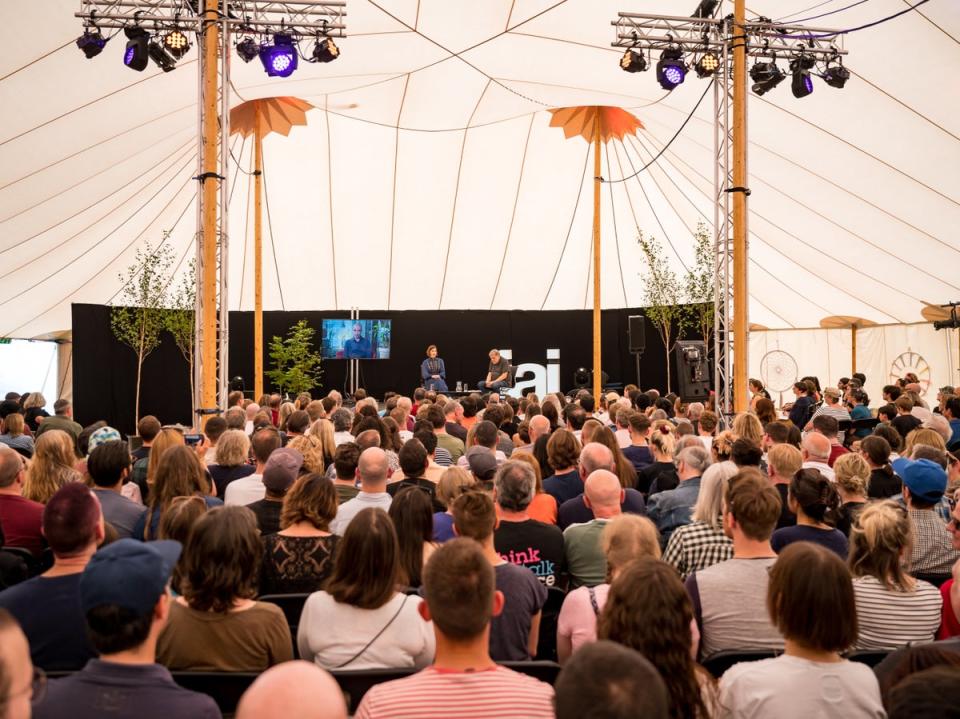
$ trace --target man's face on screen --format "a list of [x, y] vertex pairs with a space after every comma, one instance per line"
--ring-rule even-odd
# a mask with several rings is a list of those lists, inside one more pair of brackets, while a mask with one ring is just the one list
[[353, 325], [353, 339], [358, 340], [361, 338], [362, 330], [361, 326], [358, 324]]

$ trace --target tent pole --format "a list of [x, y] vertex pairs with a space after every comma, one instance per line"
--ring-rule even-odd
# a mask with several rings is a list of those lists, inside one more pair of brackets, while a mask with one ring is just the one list
[[593, 394], [598, 407], [602, 386], [601, 335], [601, 242], [600, 232], [601, 168], [600, 146], [601, 142], [600, 125], [600, 107], [596, 111], [594, 125], [594, 204], [593, 227], [593, 377]]
[[733, 232], [734, 236], [733, 253], [733, 288], [734, 352], [734, 411], [738, 413], [747, 411], [748, 346], [747, 265], [747, 154], [746, 36], [744, 32], [745, 14], [745, 0], [734, 0], [733, 72]]
[[263, 286], [262, 265], [262, 141], [263, 137], [260, 112], [255, 109], [256, 114], [255, 123], [255, 166], [254, 171], [255, 193], [254, 281], [255, 308], [254, 321], [254, 395], [256, 399], [263, 395], [263, 316], [262, 293]]
[[851, 377], [857, 370], [857, 324], [853, 323], [851, 326], [851, 345], [852, 349], [851, 356]]

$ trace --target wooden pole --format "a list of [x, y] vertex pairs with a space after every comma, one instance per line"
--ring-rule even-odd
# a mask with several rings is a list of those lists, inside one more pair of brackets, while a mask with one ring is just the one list
[[255, 166], [254, 170], [255, 188], [255, 208], [254, 287], [255, 303], [254, 328], [254, 395], [257, 399], [263, 395], [263, 315], [262, 292], [263, 285], [262, 268], [262, 141], [263, 137], [260, 113], [255, 109]]
[[746, 37], [744, 32], [745, 14], [745, 0], [735, 0], [734, 7], [733, 58], [733, 184], [736, 189], [733, 193], [733, 267], [734, 373], [734, 411], [738, 413], [747, 411], [748, 345], [747, 232], [747, 169], [746, 161], [747, 153], [746, 103], [747, 99]]
[[852, 346], [851, 359], [852, 364], [851, 375], [857, 372], [857, 326], [855, 323], [851, 325], [851, 342]]
[[601, 325], [601, 238], [600, 232], [601, 166], [600, 148], [601, 144], [600, 125], [600, 108], [595, 108], [596, 114], [594, 125], [594, 204], [593, 227], [593, 394], [598, 407], [602, 386]]
[[202, 83], [203, 91], [203, 171], [206, 178], [203, 182], [203, 207], [202, 216], [203, 262], [202, 281], [198, 289], [203, 298], [201, 352], [202, 369], [200, 393], [202, 408], [209, 409], [218, 407], [217, 394], [218, 317], [217, 298], [218, 277], [217, 252], [219, 242], [218, 231], [219, 157], [218, 67], [219, 29], [219, 0], [204, 0], [205, 30], [202, 37], [204, 60]]

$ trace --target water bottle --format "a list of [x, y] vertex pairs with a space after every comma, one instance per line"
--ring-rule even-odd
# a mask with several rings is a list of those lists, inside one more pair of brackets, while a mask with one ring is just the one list
[[462, 392], [462, 381], [458, 381], [456, 384], [456, 391], [459, 392], [457, 393]]

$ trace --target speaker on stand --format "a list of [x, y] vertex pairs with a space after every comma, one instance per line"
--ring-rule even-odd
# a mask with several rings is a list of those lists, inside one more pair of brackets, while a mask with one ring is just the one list
[[683, 402], [705, 401], [709, 394], [709, 366], [707, 361], [706, 346], [703, 341], [678, 341], [675, 348], [676, 370], [679, 385], [678, 392]]
[[645, 317], [641, 315], [628, 316], [628, 335], [629, 349], [630, 353], [634, 354], [636, 363], [636, 376], [638, 389], [641, 385], [640, 376], [640, 357], [643, 353], [645, 349]]

